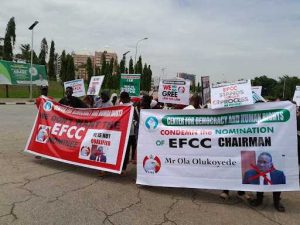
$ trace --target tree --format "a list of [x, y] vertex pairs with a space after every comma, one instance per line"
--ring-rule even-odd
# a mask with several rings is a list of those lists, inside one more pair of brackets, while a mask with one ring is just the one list
[[147, 87], [146, 89], [147, 84], [145, 83], [147, 83], [148, 71], [148, 67], [146, 63], [145, 63], [141, 77], [140, 84], [141, 84], [140, 87], [141, 85], [141, 90], [145, 90], [146, 92]]
[[256, 77], [252, 80], [252, 85], [255, 86], [262, 86], [262, 96], [271, 96], [275, 97], [276, 96], [275, 91], [276, 93], [275, 88], [277, 85], [277, 81], [271, 78], [266, 77], [268, 76], [262, 75], [264, 76]]
[[151, 90], [151, 85], [152, 75], [152, 71], [150, 65], [148, 65], [147, 74], [147, 78], [146, 82], [147, 80], [146, 86], [146, 90], [149, 91]]
[[29, 44], [21, 44], [21, 48], [20, 46], [21, 52], [21, 56], [23, 60], [24, 60], [28, 63], [30, 63], [31, 57], [31, 49]]
[[55, 45], [53, 40], [51, 41], [50, 52], [48, 66], [48, 75], [50, 80], [56, 80], [55, 67], [55, 63], [54, 65], [55, 59]]
[[277, 96], [275, 97], [279, 97], [279, 96], [285, 100], [292, 100], [295, 90], [296, 86], [300, 86], [300, 79], [297, 77], [289, 77], [288, 75], [284, 75], [284, 76], [279, 78], [278, 86], [276, 90], [277, 90]]
[[48, 46], [47, 42], [45, 38], [43, 38], [41, 44], [41, 48], [39, 56], [39, 64], [44, 65], [46, 65], [46, 59], [48, 52]]
[[93, 68], [92, 61], [90, 57], [88, 57], [86, 64], [86, 69], [88, 77], [88, 83], [90, 83], [91, 78], [93, 75]]
[[135, 73], [138, 74], [142, 74], [143, 70], [142, 57], [140, 56], [139, 55], [139, 59], [135, 66]]
[[5, 60], [12, 61], [13, 57], [13, 47], [15, 43], [16, 38], [15, 31], [16, 27], [14, 17], [12, 17], [9, 21], [7, 25], [6, 32], [4, 40], [3, 53], [3, 59]]
[[125, 59], [123, 58], [120, 62], [120, 73], [125, 73], [126, 68], [125, 67]]
[[134, 72], [133, 64], [133, 60], [134, 59], [130, 58], [129, 65], [129, 74], [133, 74]]
[[66, 54], [64, 49], [61, 55], [61, 65], [60, 78], [62, 82], [65, 82], [67, 78], [66, 71], [67, 73], [67, 59]]
[[72, 55], [69, 54], [66, 56], [67, 62], [66, 77], [66, 81], [74, 80], [75, 78], [75, 70], [74, 61]]

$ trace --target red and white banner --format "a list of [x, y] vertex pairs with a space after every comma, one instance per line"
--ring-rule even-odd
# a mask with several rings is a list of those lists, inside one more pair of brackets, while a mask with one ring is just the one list
[[26, 145], [25, 151], [40, 156], [67, 163], [95, 169], [117, 173], [121, 172], [123, 161], [125, 155], [133, 112], [133, 106], [119, 106], [97, 109], [82, 109], [74, 108], [62, 105], [46, 97], [42, 97], [38, 113], [32, 130]]

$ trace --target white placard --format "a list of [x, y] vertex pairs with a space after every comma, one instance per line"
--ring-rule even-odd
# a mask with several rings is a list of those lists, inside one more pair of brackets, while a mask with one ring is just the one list
[[246, 105], [250, 105], [254, 103], [253, 100], [250, 80], [243, 80], [241, 81], [234, 82], [232, 83], [228, 83], [212, 84], [211, 89], [211, 107], [212, 109], [223, 108], [233, 107]]
[[189, 105], [189, 100], [190, 82], [189, 80], [179, 79], [164, 79], [160, 81], [158, 93], [158, 101], [163, 103], [180, 104], [185, 105]]
[[90, 82], [87, 93], [87, 95], [99, 95], [100, 90], [104, 79], [104, 75], [102, 76], [92, 76]]
[[252, 91], [256, 93], [257, 95], [261, 96], [262, 90], [262, 86], [251, 86]]
[[297, 103], [295, 104], [298, 106], [300, 106], [300, 86], [296, 86], [295, 93], [294, 91], [293, 101]]
[[73, 96], [78, 97], [85, 96], [85, 88], [83, 79], [75, 79], [77, 80], [73, 80], [65, 82], [64, 83], [64, 89], [66, 89], [66, 88], [71, 86], [73, 89]]

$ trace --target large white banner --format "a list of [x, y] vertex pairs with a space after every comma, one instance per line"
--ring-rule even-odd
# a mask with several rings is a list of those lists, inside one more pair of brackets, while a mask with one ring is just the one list
[[211, 105], [212, 109], [223, 108], [233, 107], [253, 104], [253, 102], [251, 86], [250, 80], [242, 80], [244, 81], [239, 81], [232, 83], [230, 83], [212, 84], [211, 91]]
[[190, 82], [189, 80], [177, 79], [165, 79], [160, 81], [158, 93], [158, 101], [164, 103], [181, 104], [185, 105], [189, 105], [189, 100]]
[[296, 102], [297, 106], [300, 106], [300, 86], [296, 86], [295, 93], [294, 91], [293, 101]]
[[137, 184], [156, 186], [181, 187], [228, 190], [261, 191], [284, 191], [299, 190], [299, 174], [297, 150], [296, 111], [295, 105], [289, 102], [274, 102], [270, 103], [260, 103], [253, 105], [227, 109], [213, 110], [209, 109], [189, 110], [141, 110], [141, 116], [139, 130], [139, 136], [138, 145]]
[[85, 96], [85, 88], [83, 79], [75, 79], [77, 80], [73, 80], [65, 82], [64, 83], [64, 89], [66, 89], [66, 88], [71, 86], [73, 89], [73, 96], [79, 97], [84, 96]]
[[90, 81], [87, 93], [87, 95], [98, 95], [100, 91], [104, 78], [104, 74], [103, 76], [92, 76]]

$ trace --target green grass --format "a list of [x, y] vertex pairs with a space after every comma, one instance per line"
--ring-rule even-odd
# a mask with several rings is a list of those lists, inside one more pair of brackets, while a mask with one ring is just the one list
[[[7, 85], [8, 89], [8, 98], [29, 98], [30, 94], [30, 86], [18, 85]], [[64, 95], [63, 91], [63, 87], [60, 82], [53, 81], [49, 81], [49, 84], [48, 95], [55, 98], [62, 98]], [[33, 98], [40, 96], [40, 87], [35, 85], [33, 85]], [[6, 85], [0, 85], [0, 98], [6, 98]], [[100, 93], [101, 92], [104, 91], [108, 93], [110, 96], [113, 92], [119, 94], [119, 90], [107, 89], [101, 89]], [[86, 92], [87, 90], [89, 85], [85, 83]]]
[[[29, 98], [30, 94], [30, 86], [16, 85], [7, 85], [8, 89], [8, 97], [11, 98]], [[53, 97], [55, 98], [59, 98], [63, 97], [63, 87], [59, 82], [53, 81], [49, 81], [49, 86], [48, 95]], [[33, 85], [33, 98], [35, 98], [39, 96], [40, 94], [40, 87], [35, 85]], [[6, 98], [6, 85], [0, 85], [0, 98]]]

